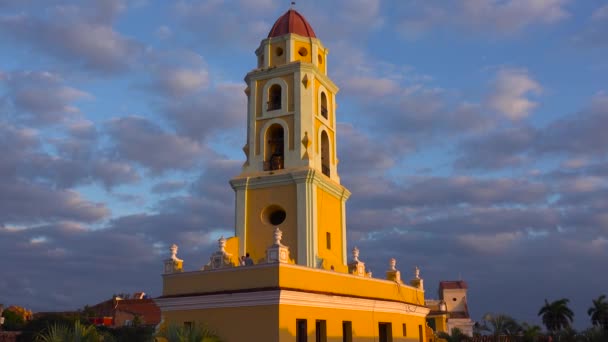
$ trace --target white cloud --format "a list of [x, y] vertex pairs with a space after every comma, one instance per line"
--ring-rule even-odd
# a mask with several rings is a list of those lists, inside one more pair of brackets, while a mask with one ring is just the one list
[[608, 19], [608, 5], [604, 5], [604, 6], [597, 8], [593, 13], [591, 18], [595, 21], [599, 21]]
[[158, 125], [142, 117], [134, 116], [128, 116], [110, 120], [108, 127], [109, 135], [113, 138], [115, 145], [112, 152], [124, 160], [137, 162], [157, 173], [167, 170], [177, 170], [190, 168], [198, 163], [207, 149], [195, 140], [162, 130]]
[[497, 75], [493, 87], [493, 91], [489, 96], [488, 101], [488, 105], [502, 114], [506, 117], [512, 120], [520, 120], [529, 116], [531, 112], [538, 104], [527, 97], [532, 94], [541, 94], [542, 88], [538, 82], [529, 76], [528, 72], [524, 70], [514, 69], [500, 69]]
[[454, 0], [440, 2], [440, 5], [419, 1], [414, 1], [403, 6], [403, 18], [398, 25], [403, 35], [414, 39], [423, 32], [436, 27], [450, 27], [454, 26], [469, 29], [484, 33], [493, 32], [501, 34], [511, 34], [519, 32], [533, 26], [554, 24], [571, 16], [565, 7], [569, 0]]
[[195, 92], [204, 88], [208, 85], [209, 78], [208, 71], [204, 69], [174, 68], [176, 69], [162, 70], [159, 79], [160, 83], [165, 90], [174, 95], [180, 95]]
[[512, 244], [522, 239], [525, 235], [521, 232], [507, 232], [503, 233], [499, 233], [494, 235], [468, 234], [460, 236], [456, 239], [463, 245], [484, 254], [502, 254], [510, 248]]
[[141, 50], [141, 44], [121, 34], [112, 27], [111, 23], [124, 7], [120, 1], [105, 1], [96, 3], [94, 8], [70, 6], [59, 6], [48, 9], [48, 16], [37, 16], [31, 13], [8, 16], [0, 16], [0, 28], [12, 38], [21, 43], [27, 43], [37, 48], [41, 51], [62, 59], [71, 66], [76, 65], [102, 72], [114, 72], [123, 69], [129, 65]]
[[57, 74], [44, 71], [24, 71], [6, 74], [5, 81], [8, 87], [9, 100], [17, 111], [17, 115], [21, 117], [26, 117], [33, 124], [48, 124], [63, 121], [69, 117], [80, 112], [78, 108], [73, 105], [72, 102], [83, 99], [90, 99], [93, 97], [88, 93], [66, 85], [63, 79]]
[[171, 37], [172, 33], [173, 33], [171, 29], [167, 26], [165, 25], [161, 25], [156, 31], [156, 36], [160, 39], [166, 39], [170, 37]]

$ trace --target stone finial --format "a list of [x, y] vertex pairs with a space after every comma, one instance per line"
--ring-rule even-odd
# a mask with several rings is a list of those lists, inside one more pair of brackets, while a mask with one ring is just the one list
[[423, 280], [420, 276], [420, 270], [418, 266], [415, 266], [414, 273], [414, 278], [410, 281], [410, 285], [417, 288], [421, 290], [424, 290], [424, 285]]
[[400, 277], [400, 273], [401, 272], [396, 269], [396, 260], [395, 258], [391, 258], [389, 262], [389, 268], [386, 273], [386, 279], [400, 283], [402, 282]]
[[360, 260], [359, 259], [359, 249], [355, 246], [352, 251], [352, 258], [351, 262], [348, 263], [348, 269], [350, 274], [352, 274], [360, 276], [367, 276], [366, 272], [365, 271], [365, 263]]
[[282, 231], [278, 228], [280, 227], [275, 227], [274, 234], [273, 232], [274, 240], [274, 245], [281, 246], [282, 246], [281, 242], [282, 238]]
[[282, 237], [282, 232], [279, 227], [275, 227], [273, 234], [274, 240], [274, 244], [267, 248], [266, 253], [266, 261], [269, 263], [277, 263], [275, 262], [283, 263], [287, 263], [289, 260], [289, 248], [281, 243]]
[[357, 262], [359, 262], [359, 256], [360, 252], [358, 248], [355, 246], [352, 251], [352, 261]]
[[232, 254], [226, 252], [225, 248], [227, 240], [222, 236], [218, 240], [218, 250], [211, 255], [209, 264], [203, 268], [206, 269], [214, 269], [225, 268], [234, 266], [231, 260]]
[[178, 246], [176, 244], [172, 244], [169, 250], [170, 250], [171, 256], [169, 257], [173, 260], [176, 260], [177, 258], [176, 254], [177, 256]]
[[176, 244], [172, 244], [169, 249], [170, 253], [170, 257], [168, 259], [164, 260], [164, 273], [166, 274], [180, 272], [183, 270], [183, 260], [182, 260], [177, 257], [178, 247]]
[[225, 249], [226, 243], [227, 240], [222, 236], [218, 239], [218, 250], [225, 253]]
[[396, 260], [395, 258], [391, 258], [389, 262], [389, 271], [396, 271]]

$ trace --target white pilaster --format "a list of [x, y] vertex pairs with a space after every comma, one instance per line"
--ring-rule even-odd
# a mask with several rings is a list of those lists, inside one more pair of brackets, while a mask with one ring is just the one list
[[298, 255], [297, 264], [304, 265], [310, 267], [315, 267], [318, 247], [317, 238], [317, 214], [316, 210], [317, 202], [317, 194], [316, 187], [313, 183], [314, 171], [310, 170], [302, 178], [296, 179], [297, 199], [297, 223], [298, 245]]

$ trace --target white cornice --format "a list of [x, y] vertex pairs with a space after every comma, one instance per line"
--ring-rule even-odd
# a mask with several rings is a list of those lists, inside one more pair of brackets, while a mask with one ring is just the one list
[[325, 87], [334, 94], [338, 94], [339, 90], [337, 86], [328, 76], [323, 74], [319, 69], [312, 64], [299, 61], [295, 61], [290, 63], [273, 67], [254, 69], [247, 74], [244, 79], [247, 84], [253, 80], [267, 79], [286, 75], [290, 75], [298, 71], [303, 72], [311, 72], [316, 78], [320, 79]]
[[350, 191], [343, 186], [329, 179], [318, 171], [310, 168], [305, 168], [301, 169], [291, 169], [277, 170], [270, 174], [270, 172], [259, 173], [246, 177], [240, 176], [231, 180], [230, 183], [233, 188], [239, 190], [244, 189], [246, 185], [248, 189], [264, 188], [272, 186], [295, 184], [293, 183], [311, 182], [338, 198], [346, 200], [351, 196]]
[[194, 296], [169, 298], [158, 298], [154, 300], [162, 311], [198, 310], [203, 309], [259, 306], [278, 305], [288, 305], [319, 308], [389, 313], [396, 314], [403, 314], [421, 317], [426, 317], [431, 309], [421, 306], [406, 303], [371, 299], [303, 292], [287, 290], [270, 290], [267, 291]]

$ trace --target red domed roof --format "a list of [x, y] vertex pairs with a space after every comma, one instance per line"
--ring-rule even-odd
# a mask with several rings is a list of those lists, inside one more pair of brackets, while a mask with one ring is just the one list
[[291, 33], [297, 34], [303, 36], [317, 38], [312, 28], [305, 18], [299, 13], [293, 9], [290, 9], [278, 19], [274, 24], [268, 35], [268, 38], [276, 37]]

